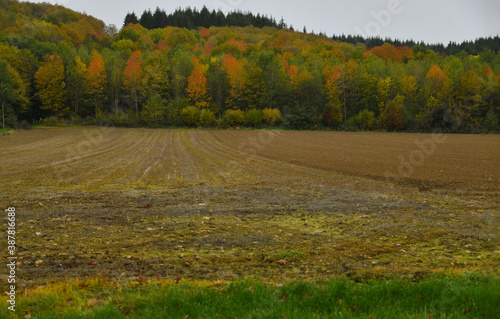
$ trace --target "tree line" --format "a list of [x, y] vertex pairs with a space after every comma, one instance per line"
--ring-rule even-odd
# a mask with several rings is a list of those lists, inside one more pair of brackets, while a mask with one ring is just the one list
[[229, 26], [237, 26], [242, 27], [252, 25], [258, 27], [270, 26], [269, 27], [281, 28], [285, 27], [283, 18], [278, 24], [274, 18], [259, 14], [255, 15], [250, 12], [232, 11], [226, 15], [221, 10], [215, 11], [216, 10], [209, 11], [207, 7], [203, 5], [203, 8], [199, 11], [195, 8], [188, 7], [184, 9], [178, 8], [172, 13], [168, 14], [163, 10], [157, 7], [154, 13], [149, 9], [144, 11], [139, 19], [134, 12], [127, 14], [124, 20], [124, 27], [130, 24], [139, 24], [148, 30], [155, 29], [161, 29], [168, 26], [192, 29], [196, 29], [200, 27], [208, 28], [212, 26], [220, 27]]
[[380, 37], [373, 37], [363, 38], [362, 36], [342, 35], [333, 35], [331, 38], [338, 41], [354, 44], [355, 45], [359, 43], [365, 44], [369, 48], [382, 45], [388, 43], [398, 47], [405, 46], [411, 47], [418, 51], [423, 51], [430, 49], [439, 54], [452, 55], [460, 54], [462, 52], [473, 55], [477, 55], [488, 49], [494, 52], [500, 51], [500, 38], [498, 35], [493, 37], [480, 37], [472, 41], [466, 40], [460, 43], [451, 41], [446, 45], [441, 43], [433, 44], [428, 44], [422, 41], [420, 42], [416, 42], [412, 40], [402, 40], [387, 38], [383, 39]]
[[413, 131], [486, 132], [499, 130], [500, 108], [500, 54], [488, 48], [474, 56], [463, 51], [455, 55], [447, 55], [417, 46], [395, 46], [387, 42], [370, 48], [362, 43], [353, 44], [334, 40], [325, 36], [268, 27], [216, 27], [192, 29], [175, 27], [148, 30], [139, 24], [129, 24], [116, 33], [107, 32], [104, 24], [59, 6], [43, 5], [48, 11], [37, 5], [8, 0], [0, 0], [0, 5], [8, 4], [8, 15], [0, 14], [0, 97], [6, 107], [7, 123], [12, 126], [23, 120], [57, 124], [63, 122], [82, 124], [96, 124], [106, 121], [120, 126], [181, 127], [234, 127], [238, 126], [261, 127], [279, 126], [291, 129], [323, 129]]
[[[168, 26], [178, 27], [192, 29], [197, 29], [201, 27], [208, 28], [212, 26], [222, 27], [227, 26], [253, 26], [261, 28], [267, 26], [279, 29], [288, 28], [294, 32], [293, 26], [288, 26], [283, 17], [277, 22], [275, 18], [260, 14], [254, 15], [250, 12], [233, 11], [225, 15], [222, 11], [208, 10], [204, 5], [200, 12], [195, 8], [186, 7], [185, 9], [178, 8], [172, 13], [168, 14], [163, 10], [157, 7], [154, 13], [149, 9], [144, 11], [139, 19], [134, 12], [127, 14], [124, 20], [124, 27], [131, 23], [141, 25], [147, 29], [164, 28]], [[383, 45], [385, 42], [399, 47], [404, 46], [415, 47], [419, 50], [424, 50], [430, 49], [437, 53], [449, 55], [454, 55], [464, 51], [469, 54], [476, 55], [487, 49], [497, 52], [500, 50], [500, 38], [498, 35], [493, 37], [481, 37], [471, 41], [466, 40], [461, 43], [451, 41], [446, 45], [441, 43], [429, 44], [422, 41], [418, 42], [411, 40], [401, 40], [388, 38], [374, 37], [364, 37], [360, 35], [337, 35], [333, 34], [330, 39], [342, 42], [350, 43], [355, 45], [359, 43], [365, 44], [369, 48]], [[307, 33], [307, 29], [304, 25], [302, 32]], [[327, 36], [325, 33], [321, 32], [318, 35]]]

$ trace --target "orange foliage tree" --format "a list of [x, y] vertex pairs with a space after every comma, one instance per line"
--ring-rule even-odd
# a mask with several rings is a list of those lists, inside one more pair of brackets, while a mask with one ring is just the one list
[[87, 92], [94, 104], [95, 108], [96, 117], [99, 113], [99, 107], [102, 103], [105, 98], [105, 92], [107, 76], [105, 70], [104, 61], [101, 55], [95, 50], [92, 53], [92, 59], [88, 67], [86, 75], [87, 75]]
[[141, 51], [135, 50], [127, 62], [123, 74], [123, 86], [129, 98], [134, 104], [137, 117], [138, 115], [138, 91], [141, 81]]
[[198, 32], [199, 32], [200, 36], [204, 39], [207, 40], [210, 35], [210, 33], [209, 29], [205, 28], [200, 28]]
[[239, 108], [239, 101], [242, 99], [244, 90], [244, 71], [243, 64], [231, 55], [231, 54], [227, 54], [222, 60], [223, 66], [228, 76], [230, 84], [230, 90], [228, 100], [228, 104], [235, 109]]
[[203, 66], [197, 58], [193, 58], [194, 69], [188, 79], [187, 89], [188, 98], [193, 102], [196, 107], [201, 108], [206, 108], [211, 97], [209, 96], [208, 91], [207, 80], [203, 72]]
[[414, 54], [411, 48], [406, 46], [402, 47], [395, 47], [389, 43], [385, 43], [381, 46], [378, 46], [373, 48], [367, 52], [367, 55], [373, 54], [379, 57], [385, 61], [391, 60], [395, 63], [398, 63], [402, 61], [406, 62], [407, 61], [414, 58]]
[[440, 68], [436, 65], [433, 65], [426, 75], [426, 82], [425, 86], [426, 92], [428, 96], [428, 101], [427, 106], [429, 110], [431, 108], [440, 102], [445, 101], [448, 96], [450, 87], [450, 81], [445, 72]]
[[286, 73], [290, 78], [291, 83], [295, 85], [297, 84], [299, 71], [298, 67], [295, 65], [289, 62], [293, 60], [294, 56], [293, 52], [287, 51], [286, 52], [280, 53], [277, 54], [277, 57], [284, 69]]

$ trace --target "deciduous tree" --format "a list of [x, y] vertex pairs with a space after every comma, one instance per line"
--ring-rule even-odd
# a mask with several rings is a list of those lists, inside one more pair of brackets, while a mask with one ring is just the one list
[[451, 83], [446, 74], [443, 70], [436, 65], [433, 65], [426, 75], [425, 91], [427, 95], [429, 101], [436, 101], [434, 102], [427, 103], [427, 111], [438, 103], [445, 101], [448, 99], [449, 92]]
[[384, 79], [379, 79], [379, 80], [377, 84], [377, 93], [378, 93], [377, 97], [379, 110], [380, 114], [384, 111], [386, 104], [390, 98], [392, 93], [393, 83], [391, 78], [386, 78]]
[[324, 123], [328, 126], [334, 127], [341, 123], [342, 121], [343, 115], [341, 109], [340, 103], [334, 101], [332, 102], [328, 102], [323, 112], [322, 117]]
[[243, 64], [235, 58], [230, 54], [223, 57], [222, 62], [225, 70], [228, 76], [230, 84], [230, 90], [229, 94], [228, 101], [229, 106], [235, 109], [240, 108], [244, 93], [244, 73]]
[[418, 107], [417, 99], [418, 93], [418, 85], [415, 78], [411, 75], [402, 77], [401, 84], [401, 94], [404, 99], [404, 103], [409, 113], [413, 117], [422, 110]]
[[187, 89], [186, 89], [188, 97], [193, 104], [198, 108], [204, 108], [208, 107], [208, 103], [211, 98], [208, 91], [207, 80], [204, 74], [204, 67], [196, 57], [193, 60], [194, 65], [194, 69], [188, 79], [187, 84]]
[[142, 99], [147, 99], [154, 95], [159, 95], [162, 99], [166, 99], [169, 97], [169, 93], [170, 86], [168, 76], [169, 64], [165, 55], [158, 51], [150, 53], [143, 64], [140, 90]]
[[291, 92], [291, 83], [284, 69], [277, 59], [273, 55], [273, 59], [271, 61], [263, 71], [263, 79], [265, 83], [265, 93], [263, 97], [265, 101], [266, 107], [270, 108], [270, 109], [274, 108], [281, 107], [288, 104], [290, 100]]
[[158, 95], [152, 95], [146, 102], [143, 107], [141, 111], [141, 117], [142, 121], [146, 123], [149, 126], [156, 126], [161, 125], [165, 118], [166, 108], [165, 101]]
[[219, 118], [221, 117], [225, 110], [225, 104], [226, 100], [229, 95], [230, 84], [228, 79], [227, 74], [220, 60], [216, 58], [212, 58], [210, 64], [208, 71], [207, 78], [208, 83], [210, 88], [210, 92], [213, 100], [217, 105]]
[[26, 97], [26, 88], [17, 71], [10, 66], [7, 61], [0, 59], [0, 106], [1, 108], [3, 103], [3, 109], [6, 114], [2, 114], [2, 116], [7, 116], [10, 114], [16, 117], [25, 111], [29, 100]]
[[383, 121], [384, 128], [391, 131], [396, 130], [401, 130], [405, 128], [407, 120], [406, 112], [404, 108], [404, 99], [401, 95], [397, 95], [394, 99], [388, 102], [385, 108], [383, 115], [384, 123]]
[[98, 116], [99, 112], [99, 108], [102, 104], [105, 98], [105, 93], [107, 77], [105, 69], [104, 61], [101, 55], [95, 50], [92, 53], [92, 59], [89, 64], [87, 71], [87, 92], [95, 107], [95, 115]]
[[250, 64], [245, 67], [244, 80], [244, 93], [245, 103], [247, 108], [255, 108], [263, 104], [263, 98], [265, 89], [265, 85], [262, 76], [262, 69], [256, 65]]
[[66, 90], [65, 92], [66, 83], [64, 82], [65, 74], [63, 62], [59, 55], [51, 55], [46, 58], [44, 65], [35, 73], [36, 88], [38, 89], [37, 96], [42, 104], [41, 109], [51, 110], [57, 117], [63, 117], [68, 114], [69, 108], [65, 106]]
[[73, 101], [74, 105], [74, 113], [77, 117], [79, 108], [84, 98], [86, 87], [86, 79], [87, 67], [78, 55], [75, 59], [74, 63], [72, 63], [69, 69], [68, 84], [68, 90], [69, 98]]
[[185, 90], [187, 82], [187, 79], [193, 68], [192, 62], [192, 58], [187, 51], [180, 50], [177, 54], [171, 61], [171, 85], [174, 95], [176, 102], [177, 107], [179, 107], [181, 101], [185, 96]]
[[136, 117], [137, 117], [139, 112], [138, 107], [138, 92], [141, 82], [141, 69], [142, 71], [141, 62], [141, 52], [137, 50], [133, 52], [131, 56], [128, 60], [123, 73], [123, 85], [129, 99], [133, 104], [135, 109]]
[[262, 111], [263, 115], [263, 119], [267, 124], [272, 125], [276, 124], [280, 122], [281, 122], [281, 113], [279, 109], [275, 108], [275, 109], [266, 108]]
[[350, 123], [353, 122], [352, 124], [355, 124], [358, 128], [362, 130], [369, 129], [373, 128], [375, 123], [375, 117], [374, 112], [367, 110], [369, 109], [364, 109], [351, 119], [350, 118]]
[[[352, 83], [356, 66], [357, 66], [355, 62], [349, 62], [349, 63], [331, 68], [325, 67], [323, 72], [325, 80], [325, 87], [329, 103], [325, 111], [336, 109], [337, 106], [342, 105], [344, 110], [344, 121], [347, 125], [347, 108], [348, 100], [352, 94]], [[337, 114], [343, 114], [341, 112]]]

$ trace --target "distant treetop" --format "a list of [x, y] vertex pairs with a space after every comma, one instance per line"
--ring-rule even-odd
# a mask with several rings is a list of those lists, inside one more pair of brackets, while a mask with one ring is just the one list
[[[204, 5], [200, 12], [195, 8], [188, 7], [184, 9], [178, 8], [172, 13], [168, 14], [163, 10], [158, 7], [153, 13], [150, 9], [144, 11], [139, 19], [134, 12], [127, 14], [124, 20], [124, 26], [131, 24], [139, 24], [148, 29], [161, 29], [170, 26], [191, 29], [197, 29], [200, 27], [208, 28], [212, 26], [218, 27], [231, 26], [243, 27], [251, 25], [261, 28], [266, 26], [281, 29], [289, 28], [293, 30], [293, 26], [288, 27], [283, 17], [278, 22], [272, 16], [262, 15], [258, 12], [257, 16], [250, 12], [233, 11], [226, 14], [219, 10], [214, 10], [210, 11]], [[440, 43], [434, 44], [429, 44], [422, 42], [416, 42], [412, 40], [404, 40], [376, 37], [364, 38], [359, 35], [354, 36], [341, 34], [343, 35], [333, 35], [331, 39], [352, 44], [364, 43], [369, 49], [388, 43], [398, 47], [405, 46], [411, 47], [420, 46], [423, 51], [430, 49], [438, 53], [449, 55], [457, 54], [463, 51], [469, 54], [477, 55], [485, 49], [489, 49], [495, 52], [500, 51], [500, 39], [498, 35], [494, 37], [480, 38], [470, 41], [465, 41], [461, 43], [449, 42], [446, 46]], [[303, 33], [307, 33], [307, 29], [304, 25]], [[326, 36], [323, 32], [318, 35]]]
[[124, 26], [133, 23], [138, 23], [147, 29], [164, 28], [168, 26], [195, 29], [199, 27], [203, 27], [208, 28], [212, 26], [217, 26], [221, 27], [228, 26], [237, 26], [242, 27], [251, 25], [258, 27], [270, 26], [271, 27], [282, 28], [287, 27], [282, 18], [278, 24], [274, 18], [259, 14], [255, 15], [250, 12], [233, 11], [226, 15], [220, 10], [216, 11], [214, 10], [210, 11], [204, 5], [200, 12], [195, 8], [188, 7], [184, 9], [178, 8], [172, 13], [168, 14], [163, 10], [157, 7], [154, 13], [149, 9], [144, 11], [139, 19], [134, 12], [127, 14], [124, 21]]

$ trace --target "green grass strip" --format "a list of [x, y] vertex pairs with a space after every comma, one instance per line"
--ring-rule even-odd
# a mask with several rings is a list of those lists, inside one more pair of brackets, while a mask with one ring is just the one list
[[326, 283], [296, 282], [280, 285], [248, 280], [244, 280], [218, 286], [210, 286], [193, 283], [164, 284], [132, 282], [128, 285], [118, 286], [99, 280], [86, 284], [76, 283], [53, 289], [43, 289], [18, 299], [15, 316], [4, 307], [0, 311], [0, 318], [45, 318], [224, 318], [499, 318], [500, 310], [500, 278], [473, 274], [455, 276], [434, 276], [415, 283], [408, 279], [378, 280], [371, 280], [364, 282], [356, 282], [343, 278], [334, 279]]

